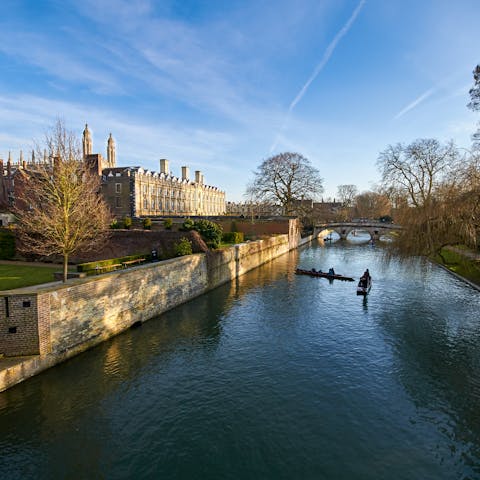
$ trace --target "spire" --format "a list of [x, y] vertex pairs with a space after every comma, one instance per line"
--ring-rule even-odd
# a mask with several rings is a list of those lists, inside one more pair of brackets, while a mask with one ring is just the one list
[[90, 132], [88, 128], [88, 124], [85, 124], [85, 128], [83, 132], [82, 147], [83, 145], [83, 153], [84, 159], [87, 155], [91, 155], [93, 149], [92, 140]]
[[7, 163], [11, 165], [12, 164], [11, 157], [11, 153], [9, 150], [8, 159]]
[[110, 134], [107, 143], [107, 159], [108, 167], [113, 168], [117, 167], [116, 166], [116, 149], [115, 142], [113, 138], [111, 132]]

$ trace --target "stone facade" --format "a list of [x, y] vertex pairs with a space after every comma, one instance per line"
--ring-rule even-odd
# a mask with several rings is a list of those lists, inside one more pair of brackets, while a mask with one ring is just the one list
[[225, 193], [218, 188], [204, 184], [204, 176], [201, 171], [195, 171], [195, 178], [190, 178], [190, 169], [186, 165], [181, 168], [181, 176], [177, 177], [170, 172], [168, 159], [161, 159], [158, 172], [138, 167], [116, 167], [116, 146], [111, 133], [107, 143], [107, 160], [99, 154], [92, 154], [93, 145], [90, 132], [87, 124], [83, 133], [83, 151], [84, 157], [98, 174], [102, 176], [102, 193], [116, 218], [131, 217], [184, 216], [212, 216], [225, 214]]
[[[159, 172], [151, 171], [138, 166], [116, 167], [116, 145], [111, 133], [107, 141], [107, 159], [98, 153], [92, 153], [93, 145], [90, 131], [86, 124], [82, 137], [83, 157], [93, 171], [102, 178], [102, 193], [116, 218], [132, 217], [181, 216], [205, 216], [224, 215], [226, 211], [225, 200], [225, 192], [216, 187], [206, 185], [201, 171], [195, 171], [194, 178], [190, 178], [190, 170], [186, 165], [181, 168], [181, 176], [177, 177], [169, 171], [169, 160], [161, 159]], [[34, 170], [36, 165], [53, 166], [53, 159], [45, 154], [43, 159], [36, 161], [32, 152], [32, 160], [25, 161], [21, 152], [18, 162], [13, 164], [10, 153], [6, 166], [0, 158], [0, 208], [7, 210], [13, 207], [19, 195], [19, 188], [29, 188], [22, 184], [19, 173], [23, 170]]]
[[225, 214], [225, 193], [217, 188], [203, 184], [203, 176], [200, 172], [196, 172], [196, 181], [186, 178], [177, 177], [169, 173], [151, 171], [138, 167], [126, 167], [124, 168], [108, 168], [103, 170], [102, 183], [102, 191], [115, 216], [119, 218], [127, 216], [135, 217], [180, 216], [212, 216]]

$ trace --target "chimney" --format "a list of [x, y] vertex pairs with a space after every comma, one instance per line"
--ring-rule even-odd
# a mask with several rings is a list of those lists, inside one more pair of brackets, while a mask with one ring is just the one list
[[188, 180], [189, 178], [189, 170], [188, 166], [182, 166], [182, 180]]
[[160, 173], [169, 174], [169, 161], [166, 159], [161, 159], [160, 162]]
[[195, 182], [199, 184], [203, 184], [203, 176], [201, 172], [202, 171], [197, 170], [196, 172], [195, 170]]

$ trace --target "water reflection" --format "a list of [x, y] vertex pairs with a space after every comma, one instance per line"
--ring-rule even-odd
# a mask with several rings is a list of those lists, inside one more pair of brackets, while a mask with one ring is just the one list
[[[479, 298], [453, 277], [433, 266], [422, 264], [421, 275], [410, 273], [406, 276], [409, 280], [402, 291], [390, 292], [393, 302], [386, 302], [380, 305], [381, 309], [378, 321], [385, 333], [385, 339], [393, 346], [397, 376], [413, 400], [422, 419], [435, 425], [441, 433], [450, 439], [450, 451], [441, 451], [440, 456], [455, 456], [458, 462], [469, 463], [476, 474], [480, 474], [480, 468], [477, 462], [480, 457], [480, 326], [477, 321], [480, 304]], [[398, 297], [404, 293], [404, 302], [398, 301]], [[447, 303], [445, 300], [445, 292], [449, 292]]]
[[[478, 324], [479, 296], [446, 273], [427, 263], [402, 264], [394, 260], [384, 262], [380, 247], [344, 242], [307, 246], [142, 325], [0, 395], [0, 470], [4, 478], [245, 478], [426, 479], [479, 478], [480, 453], [480, 328]], [[357, 279], [369, 267], [374, 280], [370, 296], [356, 296], [356, 282], [335, 282], [293, 274], [297, 265], [303, 268], [330, 268]]]

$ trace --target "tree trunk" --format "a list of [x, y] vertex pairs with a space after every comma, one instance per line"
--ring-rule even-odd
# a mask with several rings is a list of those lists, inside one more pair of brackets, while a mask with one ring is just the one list
[[68, 254], [64, 254], [63, 261], [63, 280], [64, 284], [67, 280], [68, 272]]

